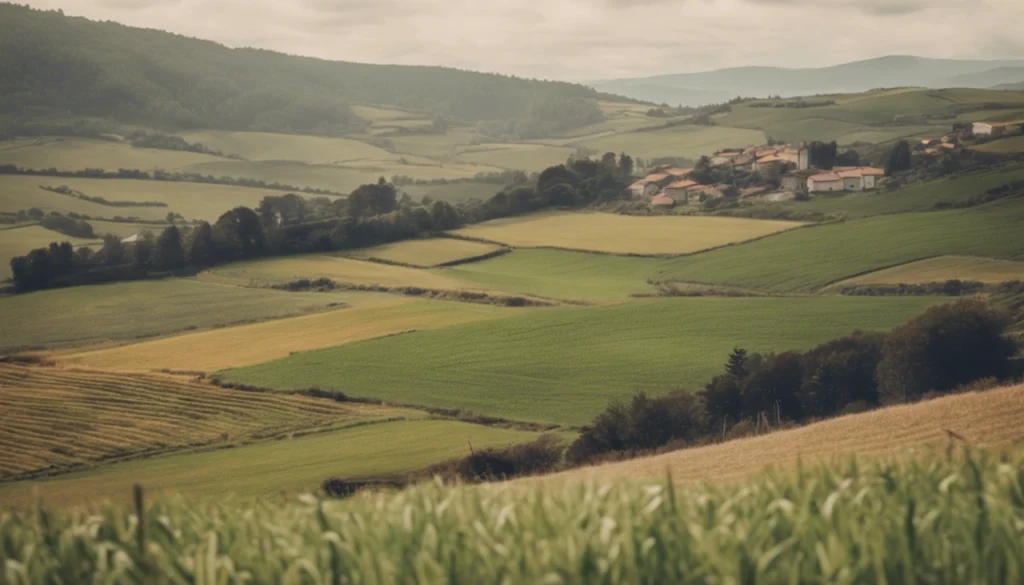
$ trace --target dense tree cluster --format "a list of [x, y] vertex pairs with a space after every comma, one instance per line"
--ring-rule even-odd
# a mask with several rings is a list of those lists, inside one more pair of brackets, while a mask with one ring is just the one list
[[819, 169], [830, 170], [837, 164], [838, 152], [838, 146], [836, 141], [826, 143], [815, 141], [808, 144], [809, 164]]
[[885, 172], [887, 176], [891, 176], [897, 173], [912, 169], [912, 153], [908, 141], [904, 140], [900, 140], [892, 149], [887, 160], [885, 167]]
[[1012, 378], [1016, 344], [1006, 336], [1008, 321], [1004, 314], [977, 300], [964, 300], [933, 308], [887, 334], [856, 332], [806, 351], [761, 355], [736, 348], [729, 357], [722, 374], [712, 379], [698, 395], [677, 391], [656, 399], [639, 393], [628, 403], [614, 402], [590, 425], [586, 426], [567, 452], [567, 460], [574, 464], [588, 463], [610, 454], [652, 450], [673, 442], [692, 443], [741, 434], [744, 429], [799, 423], [950, 392], [979, 380]]
[[584, 85], [526, 79], [437, 67], [387, 66], [327, 61], [253, 49], [231, 49], [217, 44], [163, 32], [64, 16], [60, 11], [41, 11], [10, 4], [0, 4], [0, 54], [9, 57], [0, 61], [0, 115], [31, 118], [65, 114], [106, 117], [125, 122], [142, 122], [162, 127], [194, 127], [332, 135], [361, 130], [367, 124], [348, 105], [356, 102], [386, 104], [419, 110], [462, 121], [512, 120], [529, 122], [532, 134], [593, 120], [593, 109], [576, 100], [592, 100], [600, 94]]
[[179, 271], [196, 271], [212, 265], [240, 259], [357, 248], [412, 238], [428, 233], [454, 229], [460, 225], [555, 207], [575, 207], [620, 197], [631, 179], [632, 158], [608, 153], [599, 160], [579, 159], [546, 169], [531, 182], [523, 174], [509, 175], [515, 181], [486, 201], [453, 205], [445, 201], [413, 200], [407, 196], [400, 197], [396, 187], [382, 178], [376, 183], [360, 186], [346, 198], [315, 197], [309, 198], [292, 193], [265, 197], [255, 209], [238, 207], [223, 214], [214, 224], [201, 223], [188, 229], [175, 226], [176, 217], [167, 218], [172, 225], [157, 237], [144, 232], [135, 242], [123, 243], [116, 238], [107, 238], [101, 251], [80, 250], [70, 260], [50, 258], [62, 245], [34, 251], [11, 262], [15, 286], [23, 291], [104, 281], [133, 279]]

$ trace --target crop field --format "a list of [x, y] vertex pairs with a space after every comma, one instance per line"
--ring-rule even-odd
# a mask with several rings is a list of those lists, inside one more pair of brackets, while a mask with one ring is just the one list
[[1024, 253], [1024, 240], [1020, 236], [1020, 227], [1024, 221], [1024, 199], [1012, 199], [963, 210], [879, 216], [861, 220], [802, 229], [754, 242], [667, 261], [660, 279], [715, 284], [779, 292], [814, 291], [836, 282], [885, 268], [940, 255], [967, 255], [997, 258], [1010, 258]]
[[988, 283], [998, 283], [1016, 280], [1024, 280], [1024, 262], [977, 257], [955, 256], [941, 256], [877, 271], [839, 282], [834, 287], [864, 284], [911, 284], [941, 282], [956, 279], [967, 281], [978, 281]]
[[668, 255], [684, 254], [761, 237], [801, 226], [795, 222], [693, 216], [653, 217], [630, 216], [602, 213], [561, 213], [557, 212], [494, 220], [457, 230], [456, 234], [498, 242], [517, 247], [551, 247], [623, 254]]
[[27, 472], [54, 472], [113, 459], [129, 458], [209, 444], [229, 445], [262, 437], [284, 436], [297, 431], [334, 428], [342, 424], [389, 419], [409, 412], [372, 405], [356, 405], [289, 395], [242, 392], [167, 376], [115, 374], [0, 364], [0, 417], [5, 421], [0, 431], [0, 480]]
[[137, 223], [89, 220], [89, 222], [93, 227], [95, 234], [100, 235], [111, 234], [123, 239], [139, 233], [148, 231], [157, 236], [169, 225], [165, 224]]
[[[174, 279], [73, 287], [0, 298], [0, 320], [4, 325], [4, 334], [0, 339], [0, 352], [24, 348], [51, 347], [112, 341], [124, 341], [172, 333], [297, 315], [325, 309], [330, 303], [344, 301], [341, 297], [319, 293], [295, 293], [273, 290], [260, 290], [224, 286], [187, 279]], [[72, 310], [75, 318], [67, 318]]]
[[315, 314], [186, 334], [118, 347], [62, 356], [60, 361], [111, 370], [159, 370], [212, 372], [223, 369], [246, 366], [286, 357], [290, 354], [417, 330], [436, 329], [464, 323], [503, 318], [515, 313], [515, 309], [487, 305], [425, 300], [375, 293], [352, 293], [339, 294], [350, 307]]
[[765, 134], [759, 130], [715, 126], [679, 125], [671, 128], [632, 132], [582, 139], [578, 143], [596, 153], [613, 152], [625, 152], [635, 157], [650, 158], [669, 156], [695, 158], [729, 147], [743, 147], [765, 143]]
[[377, 259], [425, 268], [486, 255], [502, 250], [501, 246], [448, 238], [434, 238], [409, 240], [349, 251], [346, 255], [359, 259]]
[[887, 330], [942, 300], [924, 297], [895, 297], [875, 298], [830, 296], [799, 298], [726, 298], [716, 297], [646, 300], [611, 306], [528, 311], [507, 319], [372, 340], [300, 354], [256, 366], [222, 372], [225, 380], [285, 390], [317, 387], [341, 390], [350, 396], [371, 397], [408, 404], [464, 409], [507, 418], [575, 425], [588, 423], [613, 398], [627, 397], [637, 389], [660, 395], [674, 388], [698, 389], [720, 371], [729, 352], [738, 345], [760, 352], [805, 348], [858, 329]]
[[133, 484], [140, 483], [153, 492], [173, 491], [192, 498], [224, 497], [227, 493], [246, 498], [280, 495], [282, 491], [303, 493], [317, 490], [323, 481], [331, 477], [356, 478], [386, 478], [414, 471], [444, 460], [468, 454], [470, 443], [474, 449], [506, 446], [535, 439], [538, 433], [483, 426], [448, 420], [398, 420], [351, 426], [338, 430], [197, 453], [178, 454], [108, 465], [47, 480], [0, 484], [0, 502], [11, 505], [30, 505], [36, 501], [35, 491], [48, 503], [66, 505], [105, 501], [128, 502]]
[[[948, 460], [912, 459], [890, 462], [841, 461], [807, 466], [791, 473], [763, 472], [741, 484], [689, 484], [677, 486], [648, 481], [593, 482], [582, 485], [512, 485], [486, 488], [422, 485], [399, 493], [383, 492], [360, 495], [344, 503], [305, 498], [285, 504], [254, 505], [229, 499], [201, 503], [163, 499], [145, 509], [145, 556], [139, 554], [135, 518], [126, 505], [112, 506], [95, 515], [49, 509], [10, 513], [0, 528], [6, 563], [28, 583], [41, 583], [54, 573], [112, 582], [170, 584], [173, 576], [187, 582], [251, 580], [258, 583], [318, 582], [373, 583], [605, 583], [757, 583], [763, 585], [802, 583], [1018, 583], [1024, 580], [1024, 514], [1019, 503], [1024, 487], [1024, 455], [1018, 452], [1000, 456], [984, 451]], [[109, 562], [95, 550], [117, 551], [124, 563]]]
[[930, 211], [942, 204], [960, 204], [969, 200], [972, 196], [984, 194], [987, 190], [1016, 181], [1024, 180], [1024, 168], [1018, 165], [991, 171], [977, 172], [908, 185], [891, 192], [882, 191], [845, 194], [837, 196], [827, 195], [817, 196], [809, 202], [790, 202], [782, 204], [783, 208], [806, 212], [818, 212], [856, 219], [875, 215]]
[[76, 246], [100, 244], [100, 239], [84, 239], [71, 237], [42, 227], [38, 225], [30, 225], [22, 227], [0, 230], [0, 281], [10, 277], [10, 260], [17, 256], [21, 256], [36, 248], [47, 247], [52, 241], [67, 241]]
[[515, 169], [530, 172], [539, 172], [548, 167], [564, 163], [570, 155], [574, 152], [573, 148], [540, 144], [518, 143], [511, 144], [484, 144], [461, 149], [456, 160], [506, 169]]
[[495, 258], [444, 269], [441, 273], [479, 287], [548, 298], [585, 301], [604, 301], [625, 299], [634, 294], [654, 293], [655, 289], [645, 281], [656, 272], [663, 261], [651, 258], [641, 258], [546, 249], [520, 249]]
[[441, 271], [409, 268], [328, 255], [304, 255], [296, 257], [287, 257], [247, 262], [238, 262], [215, 268], [200, 275], [201, 279], [216, 282], [259, 285], [285, 283], [304, 278], [329, 278], [339, 283], [391, 287], [415, 286], [430, 289], [446, 290], [481, 289], [471, 284], [446, 275]]
[[398, 159], [395, 155], [375, 146], [355, 140], [340, 138], [253, 132], [240, 132], [209, 130], [181, 133], [182, 138], [192, 143], [199, 143], [227, 154], [237, 155], [252, 161], [297, 161], [315, 164], [335, 164], [343, 162], [364, 160], [373, 161], [384, 161]]
[[394, 146], [396, 152], [444, 160], [452, 159], [460, 148], [479, 144], [488, 141], [487, 137], [481, 135], [470, 129], [464, 128], [458, 128], [449, 131], [444, 134], [432, 134], [393, 136], [386, 137]]
[[975, 150], [994, 153], [1007, 154], [1024, 152], [1024, 136], [1014, 136], [1007, 138], [997, 140], [984, 144], [972, 147]]
[[0, 141], [0, 164], [12, 164], [22, 167], [37, 169], [56, 168], [60, 170], [77, 170], [96, 168], [115, 171], [121, 168], [147, 170], [157, 169], [180, 170], [193, 165], [221, 161], [221, 157], [183, 151], [142, 148], [136, 148], [127, 143], [75, 137], [43, 137]]
[[[237, 206], [256, 207], [265, 195], [282, 195], [279, 191], [223, 185], [117, 179], [88, 179], [74, 178], [0, 175], [0, 211], [14, 212], [37, 207], [46, 212], [56, 211], [67, 214], [73, 212], [93, 218], [136, 217], [147, 220], [164, 219], [169, 211], [179, 213], [188, 219], [199, 219], [213, 222], [226, 211]], [[62, 186], [63, 184], [93, 197], [102, 197], [111, 201], [162, 201], [169, 207], [119, 207], [103, 205], [43, 190], [39, 186]]]
[[965, 437], [971, 445], [1000, 449], [1020, 443], [1024, 438], [1024, 385], [946, 397], [913, 404], [894, 406], [824, 421], [805, 426], [764, 435], [628, 461], [569, 471], [550, 479], [591, 480], [622, 478], [662, 478], [669, 470], [673, 477], [685, 481], [729, 481], [741, 479], [762, 470], [767, 461], [776, 469], [790, 469], [802, 464], [841, 460], [846, 457], [892, 455], [908, 450], [948, 445], [947, 428]]

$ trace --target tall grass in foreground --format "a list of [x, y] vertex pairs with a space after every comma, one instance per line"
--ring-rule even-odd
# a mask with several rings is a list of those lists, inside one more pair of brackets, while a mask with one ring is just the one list
[[730, 583], [741, 584], [824, 583], [956, 584], [1024, 582], [1024, 455], [999, 457], [982, 453], [963, 460], [821, 466], [790, 473], [764, 473], [743, 484], [677, 486], [620, 483], [575, 485], [537, 484], [451, 488], [430, 484], [401, 492], [363, 495], [342, 503], [312, 499], [286, 504], [156, 502], [148, 508], [142, 533], [131, 511], [111, 507], [100, 514], [40, 509], [0, 515], [0, 574], [4, 583], [378, 583], [608, 583]]

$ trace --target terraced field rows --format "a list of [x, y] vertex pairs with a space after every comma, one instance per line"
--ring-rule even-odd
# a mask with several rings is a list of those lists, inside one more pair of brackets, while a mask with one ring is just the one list
[[53, 471], [81, 464], [216, 442], [236, 441], [280, 435], [303, 429], [335, 427], [344, 423], [398, 417], [404, 412], [375, 406], [345, 404], [303, 397], [237, 391], [156, 375], [135, 375], [83, 372], [0, 364], [0, 479], [27, 472], [43, 470]]

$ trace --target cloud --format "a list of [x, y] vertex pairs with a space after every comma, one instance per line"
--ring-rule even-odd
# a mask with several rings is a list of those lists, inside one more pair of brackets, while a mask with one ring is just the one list
[[[154, 28], [218, 41], [231, 46], [250, 46], [324, 58], [351, 61], [447, 66], [536, 77], [584, 80], [686, 72], [741, 65], [820, 66], [890, 54], [914, 54], [939, 57], [1021, 57], [1018, 26], [1024, 17], [1024, 2], [1014, 0], [342, 0], [23, 0], [38, 8], [63, 8], [66, 13]], [[984, 27], [964, 27], [966, 20], [985, 23]]]

